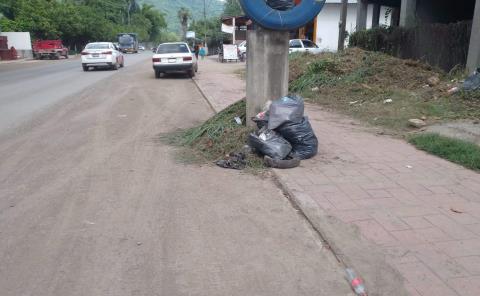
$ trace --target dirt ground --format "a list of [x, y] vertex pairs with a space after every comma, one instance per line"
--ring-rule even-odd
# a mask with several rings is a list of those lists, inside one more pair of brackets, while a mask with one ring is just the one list
[[146, 62], [121, 72], [58, 104], [13, 132], [0, 136], [0, 291], [2, 296], [68, 296], [240, 295], [353, 295], [343, 277], [343, 270], [316, 234], [291, 205], [271, 180], [209, 166], [185, 165], [174, 160], [174, 149], [156, 141], [159, 134], [196, 125], [212, 115], [212, 111], [190, 79], [178, 76], [155, 81], [150, 65]]

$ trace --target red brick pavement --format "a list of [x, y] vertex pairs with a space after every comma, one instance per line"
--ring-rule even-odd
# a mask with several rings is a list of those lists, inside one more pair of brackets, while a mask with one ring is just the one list
[[[305, 109], [320, 142], [319, 155], [312, 160], [304, 161], [299, 168], [277, 171], [290, 189], [309, 196], [325, 211], [348, 224], [357, 226], [364, 237], [381, 247], [386, 260], [403, 275], [411, 295], [432, 296], [454, 295], [459, 296], [480, 296], [480, 175], [457, 165], [417, 150], [403, 140], [378, 135], [347, 118], [324, 111], [320, 107], [308, 105]], [[203, 84], [214, 83], [220, 89], [208, 99], [215, 101], [213, 105], [224, 107], [233, 102], [233, 98], [227, 103], [220, 93], [229, 93], [229, 87], [233, 86], [239, 100], [243, 95], [237, 91], [242, 82], [236, 75], [223, 75], [221, 81], [204, 81]], [[229, 65], [209, 65], [213, 72], [219, 67], [233, 67]], [[199, 80], [208, 79], [208, 75], [200, 76]], [[218, 73], [209, 77], [219, 77]]]

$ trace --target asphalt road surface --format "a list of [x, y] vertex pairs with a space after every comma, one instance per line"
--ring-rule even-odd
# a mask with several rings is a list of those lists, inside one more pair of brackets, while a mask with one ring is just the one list
[[[0, 133], [17, 126], [24, 121], [32, 118], [33, 113], [39, 112], [69, 96], [74, 94], [92, 85], [102, 79], [107, 78], [115, 74], [115, 71], [107, 70], [99, 70], [86, 73], [82, 70], [80, 58], [74, 58], [76, 59], [52, 61], [44, 60], [24, 63], [0, 64]], [[126, 68], [118, 71], [123, 71], [134, 65], [151, 57], [151, 53], [145, 52], [135, 55], [126, 55]]]
[[120, 71], [83, 73], [76, 61], [28, 66], [18, 70], [9, 70], [10, 78], [1, 77], [1, 106], [2, 126], [19, 125], [0, 134], [0, 296], [161, 296], [193, 295], [284, 296], [336, 296], [353, 295], [343, 277], [342, 268], [309, 225], [296, 211], [270, 179], [204, 165], [184, 164], [177, 158], [176, 149], [160, 143], [159, 134], [192, 126], [212, 116], [212, 112], [190, 79], [179, 75], [156, 80], [149, 62], [140, 56], [127, 59], [128, 67]]

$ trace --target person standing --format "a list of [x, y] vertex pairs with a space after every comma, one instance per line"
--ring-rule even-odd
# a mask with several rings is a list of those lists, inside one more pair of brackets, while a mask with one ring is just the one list
[[205, 47], [202, 46], [199, 51], [199, 53], [201, 57], [201, 58], [203, 61], [206, 54], [206, 50]]
[[194, 50], [195, 54], [197, 61], [199, 56], [199, 51], [200, 47], [198, 43], [196, 45], [195, 43]]

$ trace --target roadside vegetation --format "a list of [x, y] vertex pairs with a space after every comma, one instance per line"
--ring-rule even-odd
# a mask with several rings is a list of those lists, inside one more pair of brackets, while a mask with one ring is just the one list
[[[242, 100], [228, 107], [199, 126], [188, 129], [175, 132], [161, 136], [161, 140], [168, 144], [184, 148], [185, 150], [181, 151], [180, 156], [183, 160], [191, 161], [195, 160], [203, 162], [212, 162], [223, 158], [230, 153], [235, 152], [241, 152], [244, 146], [247, 142], [248, 134], [253, 131], [246, 127], [246, 100]], [[250, 170], [257, 171], [263, 168], [263, 161], [261, 158], [251, 154], [247, 154], [247, 166]], [[242, 124], [238, 124], [235, 120], [235, 116], [241, 118]]]
[[408, 120], [414, 118], [423, 118], [428, 124], [457, 119], [480, 119], [480, 92], [460, 93], [453, 95], [447, 94], [448, 90], [457, 85], [463, 73], [445, 73], [430, 66], [417, 61], [400, 59], [378, 52], [371, 52], [355, 48], [350, 48], [342, 53], [324, 53], [316, 56], [307, 54], [293, 54], [290, 58], [290, 90], [302, 94], [308, 101], [345, 114], [352, 116], [370, 124], [384, 128], [395, 134], [402, 135], [411, 130], [408, 124]]
[[419, 134], [413, 135], [408, 138], [409, 142], [411, 143], [419, 149], [423, 150], [456, 163], [473, 170], [480, 171], [480, 147], [472, 143], [460, 140], [450, 138], [431, 133], [427, 133], [423, 134]]
[[136, 0], [67, 0], [63, 1], [41, 0], [0, 0], [0, 14], [5, 17], [0, 18], [0, 26], [2, 31], [25, 32], [30, 32], [33, 39], [62, 39], [64, 43], [72, 49], [75, 47], [80, 48], [90, 41], [115, 41], [117, 33], [126, 32], [135, 32], [139, 34], [140, 41], [158, 41], [176, 38], [176, 35], [168, 32], [164, 13], [155, 9], [153, 5], [142, 3]]

